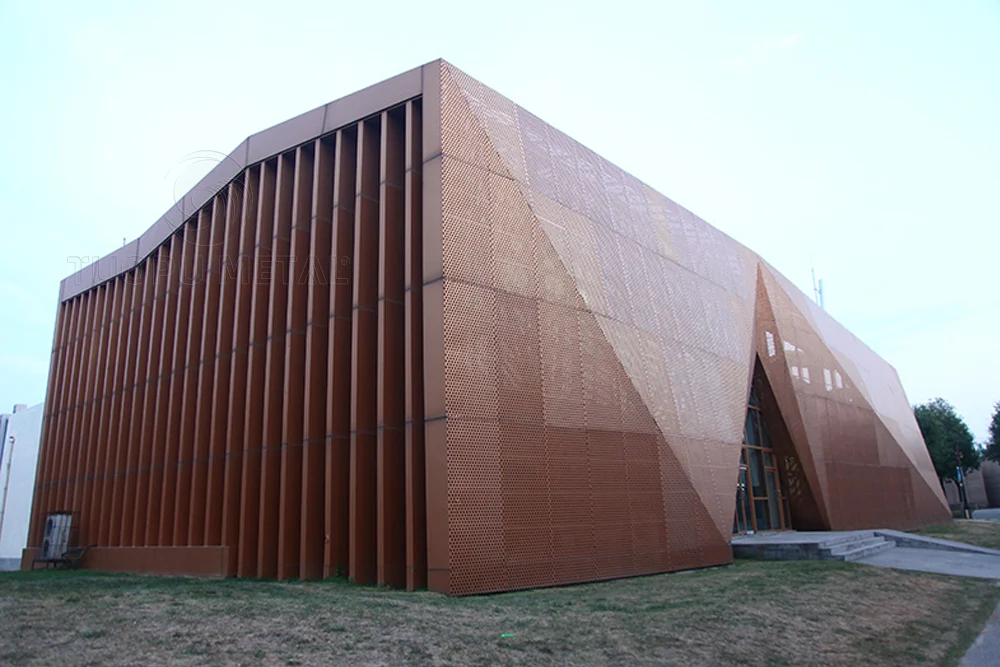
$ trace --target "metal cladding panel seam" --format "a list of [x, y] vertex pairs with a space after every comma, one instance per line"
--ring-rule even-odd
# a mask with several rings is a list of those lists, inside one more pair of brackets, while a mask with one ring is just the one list
[[85, 511], [80, 539], [106, 546], [223, 547], [226, 574], [308, 578], [346, 574], [359, 581], [469, 594], [659, 572], [727, 562], [746, 402], [758, 356], [785, 436], [815, 503], [810, 510], [825, 527], [910, 527], [946, 518], [946, 508], [896, 372], [751, 251], [515, 104], [441, 60], [257, 134], [210, 177], [230, 181], [190, 193], [139, 240], [65, 280], [62, 286], [31, 535], [37, 544], [46, 510]]
[[[64, 509], [78, 515], [76, 543], [128, 550], [128, 558], [108, 560], [103, 566], [149, 572], [169, 547], [181, 572], [204, 573], [198, 555], [215, 548], [218, 574], [286, 578], [351, 576], [357, 581], [412, 588], [426, 586], [427, 570], [422, 470], [422, 438], [412, 430], [424, 426], [422, 391], [401, 377], [403, 364], [423, 370], [423, 348], [412, 340], [422, 325], [420, 264], [403, 258], [421, 255], [421, 145], [420, 98], [413, 99], [408, 83], [373, 96], [390, 108], [239, 171], [190, 218], [129, 270], [60, 302], [30, 540], [37, 547], [47, 512]], [[351, 383], [351, 359], [364, 358], [363, 374]], [[349, 293], [360, 283], [364, 297], [352, 304]], [[351, 338], [351, 326], [364, 321], [363, 336]], [[352, 435], [365, 449], [350, 452]]]
[[[661, 472], [661, 450], [667, 446], [642, 396], [646, 384], [643, 363], [658, 346], [629, 335], [624, 354], [610, 346], [596, 315], [588, 309], [545, 225], [559, 226], [558, 212], [548, 219], [534, 213], [525, 192], [511, 177], [519, 162], [508, 169], [498, 154], [518, 155], [518, 148], [496, 150], [446, 66], [442, 74], [442, 234], [444, 277], [445, 392], [447, 421], [449, 578], [444, 592], [466, 594], [670, 570], [693, 563], [727, 562], [725, 539], [689, 480], [678, 467]], [[687, 507], [687, 515], [672, 525], [696, 536], [692, 544], [668, 534], [665, 498], [667, 490]], [[607, 374], [597, 378], [590, 372], [597, 361], [607, 365]], [[645, 197], [640, 188], [621, 185], [621, 191]], [[488, 535], [485, 528], [498, 522], [504, 531]], [[721, 514], [715, 493], [711, 497], [712, 515]], [[634, 378], [626, 370], [630, 365], [639, 370]]]
[[[455, 302], [445, 309], [445, 326], [474, 336], [463, 320], [490, 317], [479, 309], [488, 295], [518, 292], [539, 302], [538, 333], [542, 355], [542, 404], [545, 425], [617, 415], [624, 432], [643, 432], [649, 416], [676, 464], [712, 517], [713, 530], [725, 535], [731, 527], [736, 469], [754, 350], [758, 270], [763, 264], [759, 257], [716, 229], [449, 64], [442, 65], [442, 142], [444, 152], [442, 198], [445, 279], [487, 288], [473, 303]], [[825, 480], [834, 480], [848, 496], [855, 487], [848, 468], [826, 466], [826, 461], [845, 457], [855, 465], [880, 466], [894, 457], [887, 442], [876, 443], [873, 413], [884, 423], [918, 475], [927, 470], [927, 456], [909, 428], [912, 417], [892, 368], [839, 332], [843, 329], [809, 303], [783, 328], [819, 355], [829, 344], [835, 352], [809, 362], [815, 367], [790, 380], [794, 402], [785, 402], [805, 428], [795, 432], [810, 468], [821, 468], [818, 492], [828, 499], [834, 495]], [[557, 314], [561, 307], [592, 313], [624, 376], [622, 385], [638, 393], [639, 412], [618, 389], [616, 411], [595, 403], [578, 411], [573, 374], [567, 375], [567, 330]], [[490, 378], [494, 370], [488, 345], [447, 368], [448, 424], [469, 414], [491, 419], [504, 412], [504, 403]], [[847, 514], [854, 525], [882, 522], [904, 527], [939, 519], [940, 506], [915, 517], [913, 491], [894, 483], [897, 494], [887, 495], [878, 513], [857, 514], [857, 502]], [[533, 267], [521, 260], [517, 281], [500, 282], [514, 265], [504, 251], [510, 244], [505, 233], [512, 220], [533, 218], [538, 224], [521, 224], [517, 249], [521, 258], [534, 258]], [[497, 182], [514, 181], [531, 215], [519, 213], [511, 197], [503, 219], [490, 213]], [[845, 383], [865, 389], [852, 409], [828, 407], [837, 401], [828, 395]], [[551, 479], [551, 458], [544, 448], [536, 453], [536, 467]], [[487, 379], [476, 390], [464, 391], [465, 382], [480, 373]], [[794, 294], [795, 303], [809, 302], [794, 286], [782, 283], [782, 293]], [[551, 505], [551, 493], [538, 495], [539, 514]], [[584, 385], [583, 396], [602, 392]], [[512, 445], [501, 438], [501, 451]]]

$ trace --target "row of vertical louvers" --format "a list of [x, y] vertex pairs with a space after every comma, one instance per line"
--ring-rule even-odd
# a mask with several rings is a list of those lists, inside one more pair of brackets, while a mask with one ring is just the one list
[[225, 546], [223, 574], [283, 578], [348, 575], [357, 582], [416, 588], [427, 585], [424, 483], [421, 248], [421, 105], [419, 97], [243, 169], [163, 244], [129, 270], [59, 305], [29, 545], [40, 545], [46, 512], [66, 509], [77, 514], [77, 543], [111, 547]]

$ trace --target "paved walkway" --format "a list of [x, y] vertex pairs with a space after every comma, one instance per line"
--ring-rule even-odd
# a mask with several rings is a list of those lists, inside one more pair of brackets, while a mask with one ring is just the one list
[[873, 530], [863, 531], [800, 531], [788, 530], [784, 531], [734, 535], [731, 539], [732, 544], [790, 545], [813, 544], [836, 539], [840, 537], [867, 535], [875, 534]]
[[970, 553], [932, 549], [898, 547], [858, 559], [854, 562], [883, 567], [949, 575], [1000, 580], [1000, 557], [988, 554]]
[[988, 621], [982, 632], [961, 660], [958, 667], [996, 667], [1000, 662], [1000, 607], [999, 605]]

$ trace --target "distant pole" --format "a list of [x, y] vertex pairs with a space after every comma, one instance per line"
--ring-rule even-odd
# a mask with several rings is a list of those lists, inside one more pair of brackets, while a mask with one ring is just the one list
[[964, 518], [969, 519], [970, 515], [964, 477], [964, 470], [962, 464], [962, 453], [956, 444], [954, 451], [957, 462], [957, 477], [958, 487]]
[[814, 294], [814, 299], [821, 308], [825, 310], [823, 284], [823, 280], [820, 278], [817, 282], [815, 268], [811, 266], [812, 279]]

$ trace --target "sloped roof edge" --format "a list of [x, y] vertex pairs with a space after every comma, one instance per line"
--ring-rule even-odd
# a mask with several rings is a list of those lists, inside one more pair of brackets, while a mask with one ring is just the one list
[[60, 302], [66, 301], [102, 283], [130, 270], [150, 255], [193, 215], [244, 169], [349, 124], [422, 94], [423, 88], [423, 74], [426, 68], [440, 66], [436, 60], [414, 68], [299, 115], [254, 134], [245, 139], [142, 234], [137, 238], [64, 279], [60, 286]]

